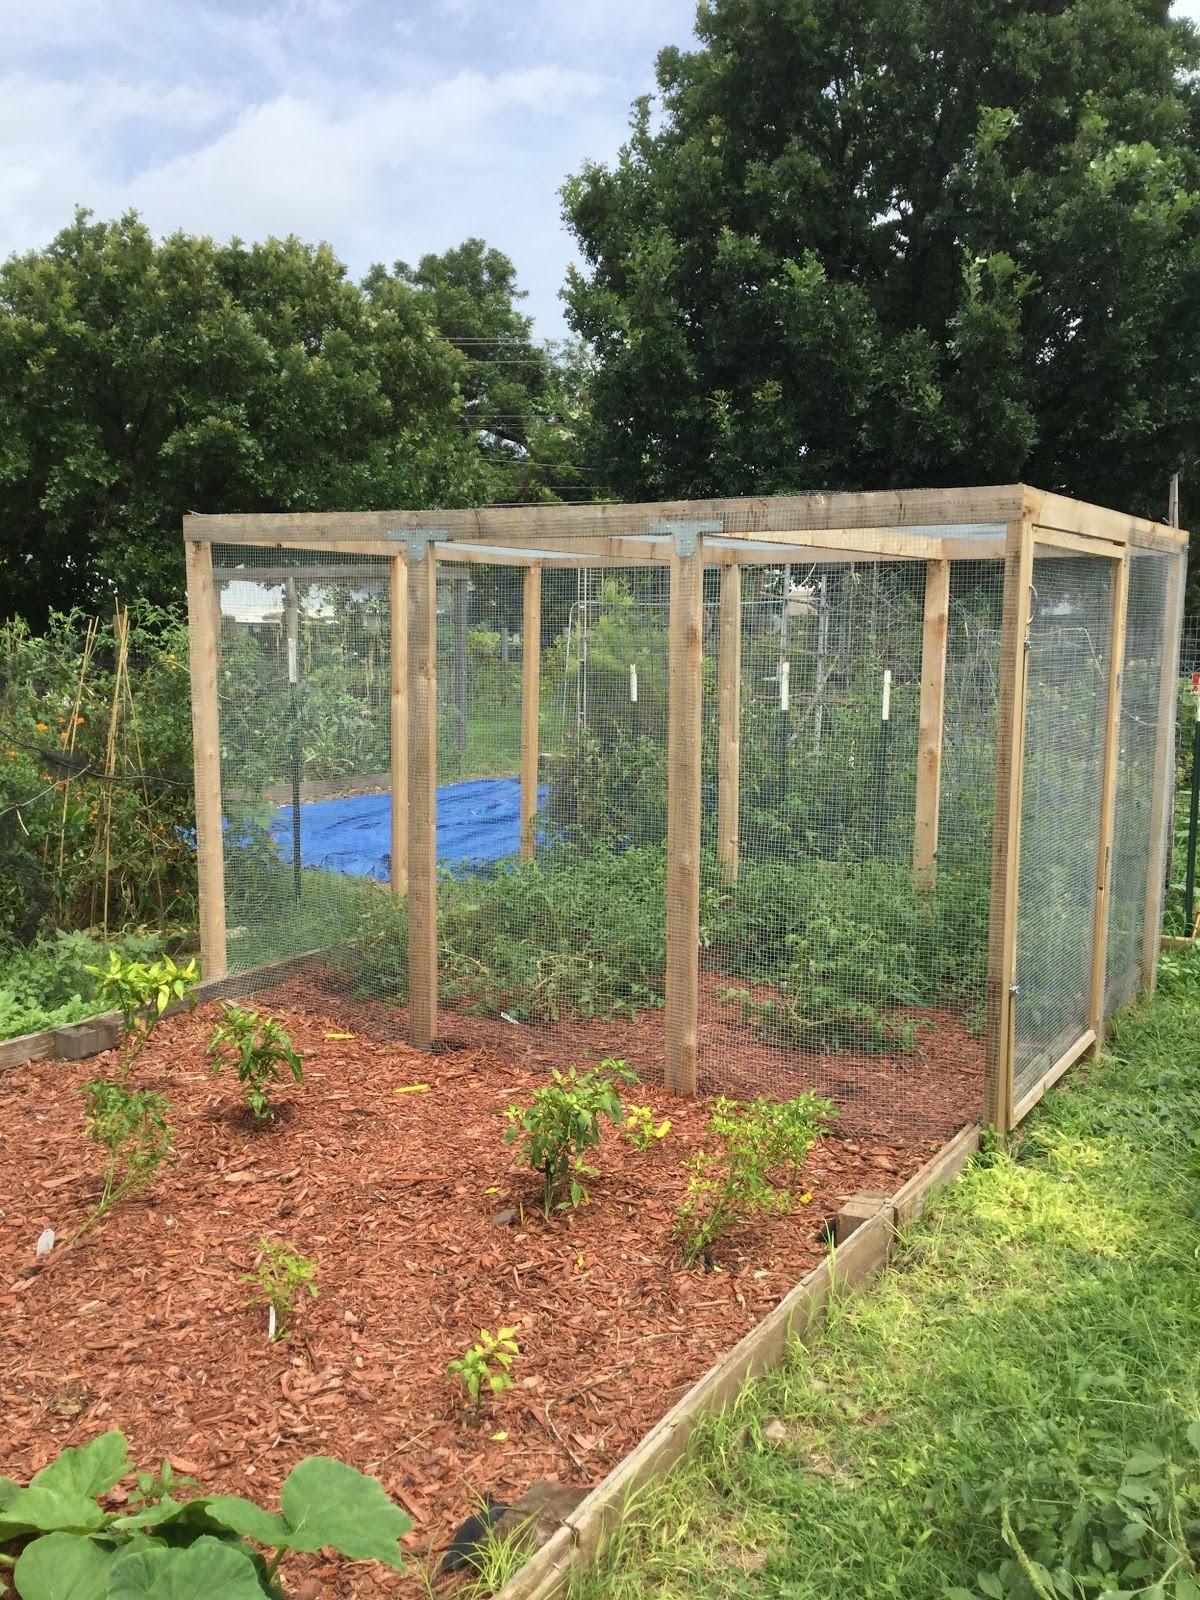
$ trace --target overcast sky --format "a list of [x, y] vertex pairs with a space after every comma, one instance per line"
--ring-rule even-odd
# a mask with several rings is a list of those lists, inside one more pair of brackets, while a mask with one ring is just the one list
[[[558, 294], [574, 248], [560, 221], [559, 185], [587, 159], [611, 160], [625, 136], [631, 101], [652, 88], [656, 51], [691, 38], [693, 0], [201, 0], [0, 0], [0, 254], [42, 246], [68, 221], [77, 202], [108, 218], [134, 206], [158, 234], [176, 229], [249, 239], [292, 232], [308, 240], [326, 239], [357, 277], [374, 261], [414, 260], [478, 234], [513, 257], [539, 335], [559, 338], [565, 331]], [[1200, 0], [1181, 0], [1177, 10], [1200, 19]]]

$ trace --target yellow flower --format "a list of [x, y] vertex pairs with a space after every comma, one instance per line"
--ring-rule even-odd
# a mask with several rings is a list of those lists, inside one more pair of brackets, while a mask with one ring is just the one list
[[36, 730], [40, 732], [48, 731], [48, 724], [39, 720], [35, 725]]

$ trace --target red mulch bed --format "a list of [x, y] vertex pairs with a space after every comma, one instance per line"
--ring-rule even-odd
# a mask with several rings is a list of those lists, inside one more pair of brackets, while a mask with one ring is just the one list
[[[305, 1455], [329, 1452], [378, 1477], [414, 1517], [413, 1555], [431, 1559], [486, 1490], [508, 1500], [540, 1478], [595, 1484], [700, 1375], [822, 1258], [821, 1222], [860, 1189], [893, 1190], [937, 1148], [937, 1137], [847, 1135], [845, 1126], [816, 1146], [805, 1172], [812, 1203], [722, 1244], [716, 1273], [681, 1270], [669, 1228], [685, 1186], [681, 1163], [703, 1138], [706, 1105], [653, 1090], [633, 1094], [673, 1121], [668, 1137], [644, 1153], [607, 1133], [589, 1206], [546, 1223], [530, 1176], [514, 1170], [500, 1112], [543, 1081], [545, 1060], [595, 1059], [595, 1048], [569, 1030], [549, 1056], [545, 1038], [501, 1051], [476, 1041], [482, 1025], [460, 1017], [434, 1056], [370, 1036], [364, 1026], [388, 1007], [319, 1004], [320, 992], [307, 978], [276, 991], [277, 1010], [305, 1058], [305, 1083], [279, 1090], [279, 1119], [258, 1135], [248, 1130], [232, 1076], [213, 1081], [202, 1056], [216, 1007], [166, 1020], [135, 1068], [134, 1082], [169, 1096], [178, 1156], [145, 1197], [121, 1205], [84, 1238], [32, 1272], [35, 1239], [46, 1225], [69, 1237], [98, 1195], [99, 1153], [84, 1139], [80, 1085], [115, 1068], [113, 1057], [32, 1063], [0, 1075], [0, 1462], [22, 1481], [60, 1451], [118, 1425], [140, 1465], [168, 1456], [209, 1490], [249, 1494], [274, 1508], [281, 1479]], [[271, 1346], [244, 1282], [262, 1235], [285, 1240], [317, 1261], [320, 1298], [301, 1307], [292, 1339]], [[443, 1369], [480, 1330], [514, 1324], [522, 1350], [515, 1388], [488, 1406], [481, 1425], [471, 1423]], [[332, 1597], [423, 1593], [418, 1577], [298, 1556], [284, 1570]], [[604, 1053], [638, 1058], [636, 1023], [605, 1025]], [[496, 1223], [493, 1214], [524, 1203], [524, 1220]], [[417, 1082], [429, 1091], [397, 1096], [395, 1088]]]

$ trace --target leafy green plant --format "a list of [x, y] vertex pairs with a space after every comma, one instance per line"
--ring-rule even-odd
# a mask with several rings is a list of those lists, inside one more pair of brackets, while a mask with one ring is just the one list
[[315, 1261], [293, 1250], [287, 1243], [272, 1241], [264, 1237], [260, 1241], [260, 1258], [254, 1273], [246, 1275], [245, 1281], [253, 1285], [257, 1291], [251, 1304], [267, 1304], [271, 1313], [271, 1337], [274, 1342], [287, 1336], [295, 1301], [306, 1291], [314, 1299], [318, 1297]]
[[576, 1207], [588, 1199], [580, 1178], [596, 1174], [586, 1162], [584, 1153], [599, 1146], [601, 1117], [619, 1125], [624, 1117], [616, 1083], [635, 1083], [639, 1080], [623, 1061], [605, 1060], [595, 1069], [581, 1074], [574, 1068], [553, 1072], [551, 1083], [535, 1091], [529, 1105], [511, 1105], [505, 1113], [509, 1123], [505, 1141], [511, 1144], [521, 1141], [521, 1153], [529, 1166], [543, 1177], [543, 1210], [548, 1217], [556, 1206]]
[[123, 1030], [121, 1064], [122, 1080], [127, 1080], [132, 1067], [170, 1004], [178, 1001], [194, 1006], [194, 990], [200, 978], [194, 957], [182, 967], [166, 954], [153, 962], [127, 958], [115, 949], [111, 949], [105, 966], [93, 970], [97, 979], [97, 995], [102, 1004], [120, 1011]]
[[229, 1003], [222, 1003], [223, 1021], [215, 1027], [207, 1048], [207, 1055], [212, 1061], [214, 1078], [226, 1064], [234, 1067], [245, 1100], [257, 1124], [269, 1119], [272, 1088], [287, 1069], [296, 1083], [304, 1081], [302, 1065], [286, 1029], [275, 1019], [262, 1017], [255, 1011]]
[[671, 1127], [670, 1118], [665, 1118], [655, 1124], [653, 1107], [625, 1104], [622, 1128], [623, 1135], [635, 1149], [645, 1150], [655, 1142], [665, 1138]]
[[[978, 1574], [975, 1590], [948, 1589], [946, 1600], [1058, 1600], [1062, 1597], [1095, 1597], [1108, 1600], [1143, 1595], [1148, 1600], [1200, 1600], [1200, 1482], [1194, 1461], [1185, 1467], [1166, 1459], [1156, 1448], [1144, 1448], [1127, 1459], [1116, 1489], [1080, 1484], [1069, 1498], [1051, 1495], [1013, 1498], [1014, 1485], [997, 1484], [986, 1499], [987, 1509], [998, 1515], [1001, 1537], [1010, 1554], [1000, 1565]], [[1188, 1442], [1200, 1453], [1200, 1423], [1190, 1424]]]
[[[12, 1580], [20, 1600], [232, 1600], [283, 1600], [277, 1576], [286, 1554], [332, 1548], [352, 1560], [373, 1560], [400, 1572], [405, 1567], [397, 1541], [412, 1528], [411, 1519], [391, 1501], [379, 1482], [332, 1458], [314, 1455], [291, 1470], [280, 1491], [281, 1513], [268, 1512], [241, 1496], [217, 1495], [178, 1500], [172, 1492], [192, 1483], [169, 1472], [137, 1475], [138, 1495], [118, 1511], [105, 1511], [97, 1501], [133, 1471], [124, 1435], [115, 1429], [80, 1447], [67, 1447], [25, 1487], [0, 1477], [0, 1544], [20, 1543]], [[256, 1546], [274, 1551], [268, 1561]]]
[[789, 1181], [794, 1184], [812, 1146], [837, 1113], [833, 1103], [808, 1092], [782, 1104], [762, 1098], [742, 1103], [718, 1096], [710, 1112], [709, 1131], [715, 1144], [701, 1148], [687, 1161], [688, 1191], [676, 1214], [674, 1233], [681, 1243], [685, 1265], [693, 1265], [724, 1235], [754, 1218], [789, 1209], [794, 1201], [790, 1190], [774, 1180], [773, 1174], [786, 1166]]
[[471, 1401], [476, 1415], [480, 1410], [485, 1387], [494, 1397], [511, 1388], [514, 1381], [510, 1370], [513, 1362], [520, 1354], [515, 1328], [499, 1328], [495, 1336], [487, 1329], [481, 1329], [478, 1342], [467, 1348], [463, 1355], [451, 1361], [446, 1368], [447, 1375], [457, 1381]]
[[159, 1166], [171, 1156], [173, 1131], [167, 1124], [168, 1101], [160, 1094], [145, 1090], [129, 1090], [124, 1084], [97, 1078], [85, 1086], [85, 1133], [107, 1152], [101, 1198], [74, 1237], [79, 1237], [121, 1200], [148, 1187]]

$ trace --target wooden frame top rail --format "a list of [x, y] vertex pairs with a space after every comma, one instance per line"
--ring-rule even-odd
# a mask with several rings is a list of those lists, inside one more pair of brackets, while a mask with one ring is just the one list
[[439, 543], [554, 551], [540, 560], [596, 554], [613, 564], [638, 564], [630, 541], [646, 541], [649, 524], [676, 519], [720, 521], [722, 528], [717, 564], [744, 558], [739, 547], [765, 543], [842, 552], [842, 560], [861, 554], [922, 559], [996, 557], [1002, 554], [1003, 528], [1014, 520], [1028, 520], [1040, 528], [1102, 545], [1173, 550], [1187, 545], [1187, 533], [1172, 527], [1021, 485], [634, 503], [543, 504], [465, 509], [186, 515], [183, 533], [187, 541], [372, 554], [394, 547], [398, 533], [427, 530]]

